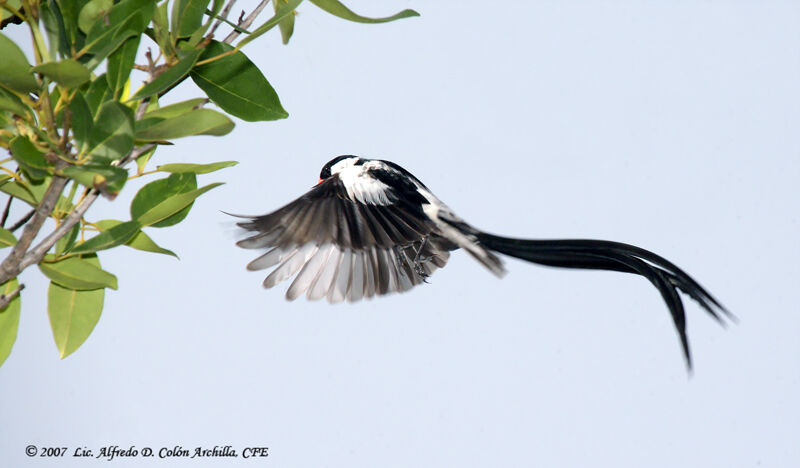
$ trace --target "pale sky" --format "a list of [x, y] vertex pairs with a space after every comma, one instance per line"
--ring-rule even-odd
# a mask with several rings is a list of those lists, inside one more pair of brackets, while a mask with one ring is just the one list
[[[6, 466], [94, 466], [99, 460], [27, 458], [24, 447], [160, 447], [269, 446], [268, 467], [606, 466], [611, 467], [800, 467], [800, 308], [798, 304], [800, 240], [800, 3], [792, 1], [609, 2], [424, 2], [345, 2], [361, 14], [379, 16], [414, 7], [423, 16], [384, 25], [360, 25], [331, 17], [310, 4], [301, 5], [292, 43], [283, 47], [276, 31], [244, 48], [274, 86], [291, 117], [283, 122], [238, 123], [229, 136], [189, 138], [156, 153], [156, 163], [238, 160], [239, 166], [199, 178], [199, 183], [228, 182], [199, 199], [186, 221], [175, 227], [147, 231], [158, 243], [177, 252], [182, 260], [120, 248], [101, 255], [104, 268], [118, 275], [120, 290], [107, 293], [103, 316], [85, 345], [60, 362], [46, 314], [46, 283], [35, 267], [26, 272], [19, 338], [0, 375], [0, 457]], [[409, 292], [352, 305], [283, 300], [287, 283], [269, 291], [260, 288], [264, 274], [244, 270], [256, 253], [233, 246], [239, 234], [222, 211], [251, 214], [268, 213], [307, 191], [328, 159], [345, 153], [391, 160], [410, 170], [469, 223], [491, 232], [527, 238], [600, 238], [632, 243], [661, 254], [684, 268], [741, 319], [723, 330], [689, 298], [684, 298], [696, 373], [688, 378], [673, 324], [658, 292], [644, 279], [625, 274], [546, 268], [508, 259], [508, 275], [500, 281], [461, 251], [426, 284]], [[256, 466], [253, 459], [156, 459], [114, 460], [114, 466]], [[90, 211], [90, 219], [126, 217], [133, 190]], [[174, 92], [174, 100], [200, 96], [190, 82]]]

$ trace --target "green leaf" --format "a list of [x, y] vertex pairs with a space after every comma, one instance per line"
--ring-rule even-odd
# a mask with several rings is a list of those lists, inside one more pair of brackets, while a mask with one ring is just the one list
[[[130, 210], [131, 218], [136, 220], [150, 210], [174, 196], [194, 191], [197, 187], [196, 175], [190, 174], [173, 174], [165, 178], [154, 181], [147, 184], [138, 191], [131, 203]], [[180, 212], [176, 213], [173, 217], [155, 225], [154, 227], [167, 227], [178, 223], [184, 219], [188, 214], [190, 207], [187, 207]]]
[[[9, 355], [17, 337], [21, 306], [21, 300], [18, 294], [6, 307], [0, 310], [0, 367], [3, 364]], [[18, 286], [18, 281], [15, 277], [0, 286], [0, 293], [7, 295], [15, 291]]]
[[160, 141], [196, 135], [206, 135], [221, 136], [230, 132], [234, 127], [233, 121], [222, 113], [209, 109], [198, 109], [167, 119], [150, 118], [137, 122], [136, 141]]
[[80, 224], [78, 223], [73, 226], [67, 234], [57, 241], [55, 253], [59, 255], [69, 250], [74, 244], [76, 240], [80, 230]]
[[168, 119], [194, 110], [205, 104], [209, 101], [207, 98], [195, 98], [162, 107], [146, 112], [144, 116], [145, 119], [150, 118]]
[[138, 36], [143, 32], [153, 16], [155, 5], [155, 0], [124, 0], [113, 6], [108, 15], [108, 23], [104, 20], [95, 22], [88, 33], [85, 46], [82, 52], [87, 52], [94, 55], [87, 65], [91, 69], [97, 66], [129, 37]]
[[73, 135], [76, 145], [76, 149], [80, 154], [88, 143], [93, 126], [92, 112], [87, 101], [81, 92], [76, 92], [72, 100], [69, 105], [69, 110], [71, 113], [71, 124]]
[[404, 18], [420, 16], [416, 11], [407, 9], [389, 17], [381, 18], [370, 18], [358, 15], [349, 9], [339, 1], [335, 0], [308, 0], [313, 4], [327, 12], [335, 16], [351, 21], [362, 23], [381, 23], [393, 21]]
[[[18, 11], [21, 7], [21, 0], [7, 0], [6, 6], [13, 11]], [[12, 17], [14, 14], [4, 8], [0, 8], [0, 22]]]
[[69, 89], [77, 87], [90, 80], [90, 72], [85, 66], [73, 59], [65, 59], [57, 62], [49, 62], [33, 67], [32, 71], [39, 73], [49, 78], [64, 87]]
[[107, 194], [114, 195], [120, 192], [128, 177], [128, 171], [120, 167], [98, 164], [87, 163], [79, 166], [68, 166], [62, 170], [63, 175], [74, 180], [88, 188], [94, 188], [102, 191]]
[[[196, 68], [191, 73], [191, 77], [198, 86], [205, 91], [209, 98], [227, 112], [246, 121], [262, 121], [286, 118], [288, 114], [281, 105], [278, 95], [261, 72], [240, 50], [235, 53]], [[232, 50], [231, 46], [213, 40], [200, 59], [208, 59]]]
[[62, 15], [59, 6], [55, 0], [46, 0], [39, 3], [40, 15], [47, 36], [51, 51], [56, 52], [62, 56], [71, 56], [66, 34], [66, 30]]
[[153, 24], [153, 33], [156, 42], [164, 52], [170, 55], [174, 54], [175, 50], [170, 39], [169, 28], [168, 10], [169, 2], [163, 2], [155, 8], [154, 15], [152, 20]]
[[[146, 234], [141, 230], [132, 237], [125, 245], [138, 250], [169, 255], [178, 258], [176, 254], [170, 250], [160, 247]], [[100, 229], [105, 230], [121, 224], [123, 223], [118, 220], [109, 219], [107, 220], [102, 220], [95, 223]]]
[[[68, 257], [57, 262], [51, 263], [43, 262], [39, 264], [39, 268], [45, 276], [54, 282], [64, 287], [77, 290], [91, 290], [105, 288], [117, 289], [117, 280], [116, 276], [103, 270], [92, 262], [86, 259], [78, 257]], [[45, 260], [52, 259], [52, 255], [47, 255]]]
[[237, 47], [241, 48], [248, 43], [264, 34], [280, 23], [282, 21], [289, 15], [294, 15], [294, 11], [303, 0], [277, 0], [279, 5], [274, 16], [257, 28], [249, 35], [237, 43]]
[[67, 44], [71, 45], [71, 49], [74, 51], [81, 49], [85, 40], [85, 36], [80, 30], [78, 25], [81, 10], [87, 2], [86, 0], [58, 0], [59, 5], [65, 27]]
[[[295, 20], [295, 15], [293, 12], [292, 14], [286, 15], [286, 17], [279, 22], [279, 27], [281, 34], [283, 44], [288, 44], [294, 30]], [[276, 13], [280, 5], [280, 0], [276, 0], [278, 1], [273, 2], [276, 10]]]
[[172, 31], [175, 37], [187, 37], [192, 35], [195, 31], [201, 27], [203, 15], [211, 0], [175, 0], [173, 4], [172, 15]]
[[173, 173], [186, 173], [203, 174], [213, 172], [224, 168], [233, 166], [239, 163], [236, 161], [224, 161], [220, 162], [207, 164], [198, 164], [178, 163], [161, 165], [157, 167], [158, 171]]
[[39, 89], [39, 85], [35, 77], [30, 71], [31, 67], [22, 51], [11, 39], [0, 33], [0, 62], [0, 83], [13, 90], [22, 93], [29, 93]]
[[134, 125], [134, 117], [133, 110], [116, 101], [107, 101], [100, 108], [94, 121], [89, 141], [88, 150], [89, 154], [114, 160], [122, 158], [132, 150], [134, 145], [133, 131]]
[[69, 253], [87, 253], [94, 252], [111, 248], [124, 244], [133, 238], [139, 231], [139, 223], [135, 221], [129, 221], [113, 227], [91, 238], [84, 242], [77, 244]]
[[43, 155], [27, 137], [20, 135], [11, 140], [10, 145], [10, 149], [13, 157], [17, 162], [28, 174], [32, 180], [40, 181], [47, 175], [47, 172], [50, 167]]
[[11, 232], [6, 229], [0, 227], [0, 248], [3, 248], [16, 245], [17, 241], [15, 237]]
[[197, 61], [203, 50], [192, 50], [185, 55], [185, 57], [176, 64], [158, 76], [151, 82], [146, 85], [133, 96], [130, 100], [135, 100], [143, 98], [162, 92], [177, 83], [186, 76]]
[[99, 109], [102, 104], [106, 102], [109, 98], [113, 97], [113, 93], [109, 89], [108, 82], [104, 74], [96, 78], [91, 84], [85, 94], [85, 98], [92, 115], [97, 115]]
[[223, 185], [223, 183], [213, 183], [196, 190], [171, 197], [143, 214], [138, 220], [143, 225], [150, 225], [154, 227], [165, 227], [164, 222], [169, 222], [169, 225], [174, 224], [172, 216], [181, 214], [181, 212], [191, 207], [195, 199], [204, 193], [218, 186]]
[[8, 181], [1, 184], [0, 187], [0, 191], [19, 199], [34, 207], [38, 206], [38, 200], [37, 198], [28, 187], [15, 181]]
[[15, 95], [1, 88], [0, 89], [0, 111], [8, 111], [16, 115], [24, 117], [31, 115], [31, 110]]
[[86, 3], [80, 11], [78, 18], [78, 26], [80, 30], [87, 34], [88, 34], [95, 22], [102, 17], [109, 13], [114, 4], [113, 0], [91, 0], [87, 3]]
[[126, 40], [121, 46], [108, 57], [106, 78], [108, 82], [110, 90], [114, 93], [115, 97], [119, 95], [128, 80], [131, 73], [139, 46], [141, 36], [135, 36]]
[[154, 146], [140, 155], [136, 158], [136, 162], [138, 171], [140, 173], [144, 172], [144, 168], [150, 159], [153, 155], [158, 146], [154, 144]]
[[48, 313], [55, 341], [61, 360], [74, 352], [84, 343], [95, 327], [102, 313], [105, 291], [101, 289], [90, 291], [84, 291], [68, 289], [51, 282], [48, 291]]

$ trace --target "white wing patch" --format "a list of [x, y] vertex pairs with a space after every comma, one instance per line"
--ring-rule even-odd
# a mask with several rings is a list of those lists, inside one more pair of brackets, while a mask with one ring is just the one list
[[370, 204], [386, 206], [392, 203], [389, 195], [390, 191], [390, 187], [366, 173], [370, 163], [359, 166], [349, 166], [342, 169], [337, 173], [346, 190], [349, 197], [364, 204]]
[[[296, 274], [286, 293], [287, 300], [294, 300], [305, 294], [309, 300], [327, 299], [329, 303], [353, 302], [379, 295], [406, 291], [423, 282], [423, 278], [414, 267], [414, 253], [402, 248], [388, 249], [373, 247], [363, 250], [355, 250], [328, 243], [319, 246], [311, 243], [304, 245], [285, 248], [276, 247], [249, 264], [247, 269], [256, 270], [276, 267], [263, 282], [264, 288], [270, 288]], [[447, 262], [450, 253], [446, 251], [436, 251], [433, 257], [421, 259], [419, 266], [425, 275], [430, 275]]]

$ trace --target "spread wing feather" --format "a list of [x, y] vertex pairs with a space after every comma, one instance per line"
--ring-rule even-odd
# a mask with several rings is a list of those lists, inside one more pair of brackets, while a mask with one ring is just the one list
[[298, 199], [269, 214], [253, 217], [237, 224], [255, 234], [238, 242], [239, 246], [251, 249], [269, 249], [247, 265], [249, 270], [262, 270], [274, 268], [264, 281], [264, 287], [269, 288], [296, 275], [286, 293], [287, 299], [293, 300], [305, 294], [310, 301], [325, 298], [332, 303], [347, 301], [353, 302], [379, 295], [406, 291], [421, 283], [437, 269], [444, 266], [454, 245], [436, 234], [435, 227], [424, 215], [420, 207], [407, 203], [382, 205], [366, 204], [358, 200], [384, 199], [392, 201], [403, 200], [386, 185], [384, 195], [363, 194], [350, 198], [338, 177], [333, 176], [319, 184]]

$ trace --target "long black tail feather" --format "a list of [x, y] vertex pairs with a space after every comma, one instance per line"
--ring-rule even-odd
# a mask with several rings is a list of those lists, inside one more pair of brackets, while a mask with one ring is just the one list
[[531, 240], [508, 238], [485, 233], [478, 233], [477, 238], [482, 245], [491, 250], [517, 258], [548, 266], [567, 268], [605, 270], [638, 274], [649, 280], [659, 291], [668, 307], [680, 339], [687, 367], [691, 372], [692, 362], [686, 331], [685, 311], [678, 290], [688, 295], [702, 306], [715, 320], [724, 325], [724, 321], [718, 312], [722, 313], [730, 319], [735, 320], [734, 316], [690, 276], [671, 262], [654, 253], [636, 246], [612, 241], [581, 239], [543, 240]]

